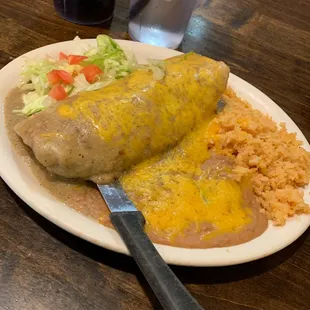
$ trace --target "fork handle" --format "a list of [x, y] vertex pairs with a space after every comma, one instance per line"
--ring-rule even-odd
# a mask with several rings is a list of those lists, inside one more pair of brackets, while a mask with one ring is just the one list
[[144, 231], [145, 219], [140, 211], [134, 211], [132, 212], [115, 212], [110, 214], [111, 221], [119, 233], [145, 277], [164, 309], [169, 310], [201, 310], [203, 309], [198, 303], [190, 294], [162, 258]]

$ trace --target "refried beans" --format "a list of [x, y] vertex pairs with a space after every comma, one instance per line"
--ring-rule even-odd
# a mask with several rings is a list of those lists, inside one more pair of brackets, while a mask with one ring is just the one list
[[[159, 165], [159, 174], [147, 180], [156, 180], [169, 185], [172, 180], [180, 180], [181, 184], [198, 184], [200, 198], [196, 195], [191, 198], [181, 197], [172, 201], [175, 205], [168, 209], [162, 209], [162, 211], [168, 210], [175, 217], [186, 216], [183, 209], [178, 209], [181, 199], [187, 203], [191, 201], [195, 203], [195, 199], [201, 199], [201, 203], [205, 202], [214, 208], [216, 204], [211, 201], [215, 190], [217, 196], [220, 191], [228, 188], [236, 201], [220, 210], [222, 219], [232, 219], [232, 224], [227, 223], [219, 224], [218, 230], [212, 222], [196, 220], [181, 224], [176, 222], [180, 229], [168, 229], [164, 219], [158, 218], [160, 223], [157, 227], [153, 211], [159, 210], [160, 204], [156, 205], [161, 197], [155, 197], [154, 202], [145, 199], [145, 192], [132, 188], [136, 183], [130, 179], [135, 173], [143, 171], [143, 167], [137, 167], [123, 177], [121, 181], [129, 196], [146, 217], [146, 231], [153, 242], [175, 246], [190, 248], [203, 248], [231, 246], [249, 241], [259, 236], [266, 230], [268, 223], [266, 216], [260, 212], [260, 206], [252, 190], [250, 182], [246, 181], [238, 184], [234, 181], [231, 175], [233, 160], [228, 157], [209, 154], [205, 158], [201, 151], [194, 148], [189, 142], [190, 136], [183, 144], [182, 151], [186, 151], [186, 164], [184, 170], [178, 166], [173, 172], [170, 168], [170, 158], [174, 160], [182, 153], [176, 154], [169, 158], [169, 154], [164, 157], [169, 164], [164, 164], [162, 159], [152, 159], [150, 163], [145, 163], [155, 169]], [[60, 178], [47, 172], [34, 158], [30, 149], [22, 143], [21, 139], [15, 134], [13, 127], [25, 117], [14, 113], [13, 115], [12, 110], [21, 108], [22, 104], [20, 91], [14, 88], [8, 95], [5, 107], [5, 118], [8, 135], [16, 152], [28, 164], [42, 186], [58, 199], [68, 206], [108, 227], [112, 227], [109, 218], [109, 211], [95, 185], [90, 182]], [[178, 195], [182, 192], [186, 193], [186, 189], [179, 192], [179, 188], [171, 186], [166, 192]], [[199, 159], [203, 164], [193, 170], [190, 161], [194, 161], [199, 154]], [[187, 208], [193, 211], [195, 206], [189, 203]], [[228, 203], [225, 196], [220, 202]], [[160, 169], [167, 169], [164, 174]], [[209, 219], [206, 214], [202, 219]], [[218, 215], [214, 212], [214, 218]], [[173, 212], [178, 210], [179, 214]], [[161, 184], [154, 184], [158, 187]], [[186, 172], [186, 167], [190, 167]], [[240, 215], [240, 219], [235, 217]]]

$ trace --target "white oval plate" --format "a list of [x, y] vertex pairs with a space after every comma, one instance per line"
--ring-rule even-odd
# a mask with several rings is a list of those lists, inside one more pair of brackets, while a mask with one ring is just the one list
[[[50, 221], [69, 232], [102, 247], [121, 253], [128, 254], [127, 250], [117, 233], [112, 229], [105, 227], [70, 208], [58, 201], [40, 185], [34, 177], [25, 163], [14, 153], [5, 130], [3, 110], [6, 96], [10, 90], [17, 86], [22, 64], [26, 58], [42, 58], [47, 54], [57, 57], [59, 51], [73, 53], [80, 47], [87, 45], [95, 45], [95, 39], [63, 42], [46, 46], [32, 51], [14, 60], [3, 68], [0, 72], [0, 98], [1, 116], [0, 127], [1, 131], [0, 138], [1, 160], [0, 168], [1, 176], [16, 194], [37, 212]], [[249, 242], [237, 246], [207, 249], [188, 249], [155, 244], [158, 250], [167, 263], [179, 265], [198, 266], [222, 266], [238, 264], [258, 259], [277, 252], [295, 241], [310, 226], [310, 216], [304, 215], [294, 217], [288, 220], [286, 225], [282, 227], [275, 227], [270, 224], [267, 230], [259, 237]], [[234, 75], [230, 73], [229, 85], [243, 98], [249, 101], [253, 107], [267, 113], [277, 122], [285, 122], [289, 132], [297, 132], [297, 136], [303, 143], [305, 148], [309, 151], [310, 147], [308, 142], [299, 129], [281, 108], [260, 91], [248, 83]], [[176, 51], [129, 41], [119, 40], [119, 44], [126, 49], [132, 50], [139, 62], [145, 62], [147, 58], [164, 59], [181, 53]], [[308, 188], [305, 193], [305, 199], [309, 204], [310, 198]]]

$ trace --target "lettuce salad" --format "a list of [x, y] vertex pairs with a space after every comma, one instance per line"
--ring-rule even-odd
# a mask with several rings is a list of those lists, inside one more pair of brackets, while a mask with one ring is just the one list
[[[162, 61], [154, 60], [149, 60], [149, 65], [138, 65], [134, 55], [124, 51], [113, 39], [105, 35], [98, 35], [96, 39], [97, 43], [97, 47], [88, 49], [84, 52], [79, 51], [75, 54], [67, 55], [60, 51], [58, 59], [47, 56], [43, 59], [36, 60], [36, 59], [27, 60], [23, 67], [19, 87], [23, 93], [22, 99], [25, 106], [20, 110], [14, 110], [13, 112], [29, 116], [43, 110], [47, 107], [56, 102], [74, 95], [81, 91], [97, 90], [108, 85], [115, 80], [125, 77], [133, 71], [140, 68], [147, 68], [153, 71], [154, 80], [161, 80], [164, 76], [164, 65]], [[78, 37], [74, 40], [81, 40]]]

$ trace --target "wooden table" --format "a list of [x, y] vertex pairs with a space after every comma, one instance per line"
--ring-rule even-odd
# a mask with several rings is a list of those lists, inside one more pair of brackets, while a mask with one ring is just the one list
[[[2, 182], [0, 188], [0, 309], [19, 309], [23, 310], [60, 309], [158, 309], [159, 305], [132, 258], [100, 248], [71, 235], [45, 220], [26, 205]], [[261, 89], [284, 109], [310, 140], [310, 0], [206, 0], [193, 16], [180, 49], [185, 52], [191, 50], [226, 62], [234, 73]], [[310, 239], [307, 233], [287, 248], [267, 258], [243, 265], [223, 268], [195, 268], [173, 267], [174, 272], [204, 307], [214, 310], [256, 309], [277, 310], [299, 310], [310, 309]], [[0, 68], [21, 54], [44, 45], [71, 39], [78, 34], [82, 38], [94, 37], [101, 33], [108, 33], [115, 38], [126, 38], [128, 1], [117, 1], [113, 22], [108, 30], [104, 26], [92, 27], [75, 25], [63, 20], [55, 14], [51, 0], [0, 0]]]

